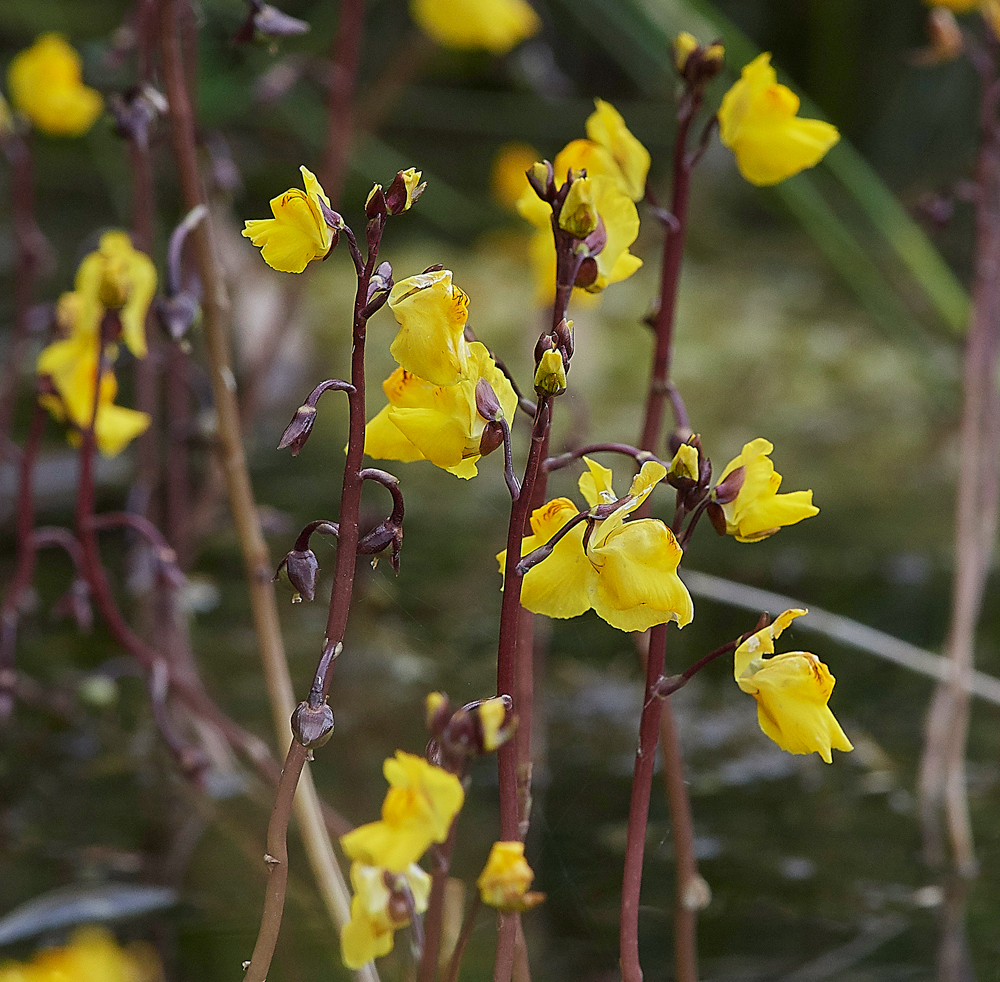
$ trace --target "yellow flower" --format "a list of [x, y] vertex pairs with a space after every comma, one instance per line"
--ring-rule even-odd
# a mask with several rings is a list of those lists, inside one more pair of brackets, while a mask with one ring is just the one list
[[800, 491], [784, 494], [777, 493], [782, 481], [768, 456], [773, 450], [773, 445], [765, 439], [758, 438], [744, 445], [742, 452], [727, 465], [720, 478], [720, 485], [738, 467], [744, 467], [743, 483], [734, 500], [721, 506], [726, 520], [726, 532], [741, 542], [756, 542], [769, 536], [782, 528], [818, 514], [819, 509], [812, 504], [812, 490]]
[[700, 462], [697, 448], [687, 443], [682, 443], [678, 449], [668, 469], [668, 475], [677, 478], [682, 478], [696, 482], [699, 480]]
[[688, 59], [692, 53], [700, 47], [698, 40], [693, 35], [688, 32], [682, 31], [676, 36], [673, 46], [675, 67], [678, 73], [683, 75]]
[[487, 863], [477, 881], [483, 903], [503, 911], [526, 911], [536, 906], [545, 899], [545, 893], [527, 892], [535, 876], [524, 857], [524, 844], [519, 841], [498, 841], [493, 844]]
[[648, 150], [630, 131], [620, 113], [609, 103], [598, 98], [595, 102], [596, 109], [586, 122], [586, 131], [589, 139], [609, 152], [619, 169], [619, 183], [623, 191], [634, 201], [640, 201], [645, 195], [645, 184], [651, 160]]
[[531, 190], [527, 183], [526, 172], [541, 158], [537, 151], [529, 145], [518, 143], [507, 143], [500, 147], [493, 160], [490, 177], [490, 186], [494, 199], [506, 208], [513, 209], [523, 193]]
[[106, 310], [118, 310], [123, 342], [138, 359], [147, 355], [145, 323], [148, 310], [156, 291], [157, 277], [154, 264], [146, 254], [135, 249], [128, 234], [121, 231], [110, 231], [101, 236], [98, 250], [87, 255], [81, 263], [76, 274], [73, 294], [63, 296], [59, 302], [59, 317], [72, 320], [72, 330], [96, 338]]
[[464, 791], [457, 777], [417, 756], [399, 751], [384, 762], [384, 773], [390, 787], [383, 804], [381, 820], [363, 825], [342, 836], [340, 842], [345, 855], [359, 863], [384, 867], [394, 873], [401, 873], [418, 860], [432, 843], [442, 843], [447, 836], [453, 819], [463, 805]]
[[395, 284], [388, 301], [400, 329], [390, 347], [390, 354], [404, 370], [438, 386], [451, 386], [460, 381], [467, 368], [470, 347], [463, 334], [468, 317], [468, 296], [452, 282], [452, 271], [440, 270], [409, 277]]
[[[37, 363], [37, 373], [50, 379], [55, 392], [39, 395], [39, 402], [58, 422], [67, 422], [72, 428], [68, 435], [71, 443], [79, 445], [79, 431], [90, 428], [93, 411], [95, 386], [98, 368], [97, 337], [79, 333], [68, 339], [54, 342], [42, 350]], [[114, 372], [107, 368], [101, 377], [97, 415], [93, 425], [97, 449], [105, 456], [116, 456], [134, 439], [146, 431], [152, 421], [148, 414], [116, 405], [117, 383]]]
[[300, 166], [306, 191], [294, 187], [270, 201], [273, 219], [247, 220], [242, 234], [261, 250], [261, 254], [266, 263], [278, 271], [301, 273], [312, 260], [324, 258], [330, 250], [333, 243], [333, 230], [328, 226], [320, 205], [320, 200], [329, 207], [329, 199], [317, 179], [305, 166]]
[[[626, 520], [645, 500], [667, 471], [659, 462], [647, 461], [632, 483], [627, 500], [604, 519], [597, 522], [585, 550], [583, 545], [585, 522], [578, 525], [559, 540], [551, 554], [527, 572], [522, 581], [521, 605], [530, 611], [555, 618], [576, 617], [591, 608], [610, 625], [624, 631], [640, 631], [673, 620], [682, 628], [693, 619], [693, 606], [690, 595], [676, 571], [683, 554], [672, 532], [661, 521], [653, 519]], [[547, 543], [579, 511], [569, 499], [558, 498], [535, 510], [530, 517], [532, 534], [522, 539], [521, 556]], [[612, 471], [584, 457], [589, 469], [579, 480], [580, 490], [592, 508], [617, 501], [611, 486]], [[497, 556], [503, 574], [507, 551]]]
[[102, 927], [86, 926], [76, 929], [68, 945], [39, 950], [27, 964], [12, 962], [0, 964], [0, 982], [158, 982], [163, 976], [155, 951], [143, 943], [132, 944], [126, 950], [119, 946], [112, 935]]
[[758, 721], [763, 732], [783, 749], [794, 754], [819, 753], [825, 762], [832, 763], [832, 749], [851, 751], [853, 747], [828, 707], [835, 680], [826, 666], [813, 654], [799, 651], [786, 653], [770, 658], [762, 657], [774, 653], [774, 641], [794, 618], [807, 613], [803, 608], [784, 611], [771, 625], [753, 635], [736, 649], [734, 663], [734, 676], [742, 691], [753, 695], [758, 705]]
[[596, 229], [599, 221], [593, 191], [593, 179], [586, 177], [574, 179], [559, 214], [559, 224], [562, 229], [577, 238], [584, 239]]
[[497, 367], [483, 344], [474, 342], [469, 344], [465, 373], [456, 385], [436, 386], [399, 366], [382, 385], [390, 403], [366, 425], [365, 452], [373, 457], [407, 462], [426, 460], [464, 479], [470, 479], [478, 474], [477, 462], [482, 454], [481, 445], [487, 422], [477, 411], [476, 387], [480, 377], [488, 382], [497, 396], [505, 419], [512, 420], [517, 407], [517, 398], [509, 381]]
[[[549, 395], [555, 396], [565, 391], [567, 384], [567, 378], [562, 355], [558, 350], [550, 349], [543, 353], [536, 370], [534, 381], [534, 386]], [[567, 324], [572, 329], [572, 320]]]
[[410, 923], [406, 891], [411, 895], [414, 913], [423, 914], [427, 909], [431, 884], [430, 876], [414, 863], [400, 873], [395, 874], [383, 868], [355, 862], [351, 868], [351, 880], [354, 893], [351, 905], [351, 917], [341, 930], [342, 960], [347, 968], [357, 969], [392, 950], [394, 942], [394, 932]]
[[484, 49], [499, 54], [504, 54], [526, 39], [538, 33], [542, 23], [527, 0], [410, 0], [410, 15], [427, 35], [444, 47], [460, 49]]
[[763, 53], [742, 69], [742, 76], [724, 96], [718, 114], [721, 140], [735, 155], [738, 168], [746, 180], [758, 186], [775, 184], [816, 164], [839, 139], [837, 128], [825, 121], [797, 118], [800, 99], [787, 87], [777, 83], [775, 70], [770, 64], [770, 53]]
[[7, 69], [11, 99], [16, 109], [25, 115], [36, 128], [51, 135], [64, 136], [81, 136], [90, 130], [103, 108], [103, 99], [97, 91], [83, 84], [80, 57], [61, 34], [47, 33], [40, 36], [31, 47], [18, 54]]

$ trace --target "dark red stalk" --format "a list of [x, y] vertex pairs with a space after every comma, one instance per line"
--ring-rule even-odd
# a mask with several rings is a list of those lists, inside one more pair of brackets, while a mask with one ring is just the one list
[[429, 897], [427, 913], [424, 922], [424, 943], [418, 977], [419, 982], [434, 982], [437, 972], [443, 917], [443, 901], [457, 830], [457, 816], [452, 822], [447, 839], [441, 846], [433, 849], [431, 854], [433, 863], [431, 892]]
[[320, 180], [335, 208], [340, 199], [346, 177], [354, 120], [354, 98], [364, 20], [365, 0], [339, 0], [338, 25], [332, 48], [327, 106], [327, 132]]

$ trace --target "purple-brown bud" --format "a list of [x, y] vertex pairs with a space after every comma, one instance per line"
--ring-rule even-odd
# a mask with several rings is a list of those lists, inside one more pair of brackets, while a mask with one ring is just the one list
[[155, 309], [158, 319], [165, 330], [172, 340], [179, 341], [184, 337], [200, 315], [200, 306], [195, 296], [185, 289], [172, 297], [157, 297]]
[[299, 407], [284, 432], [278, 445], [279, 450], [289, 447], [293, 456], [297, 456], [305, 443], [315, 422], [317, 411], [316, 407], [307, 404]]
[[385, 193], [386, 204], [389, 215], [395, 216], [409, 209], [419, 198], [426, 188], [426, 182], [420, 184], [421, 172], [412, 168], [403, 171], [399, 171]]
[[287, 554], [277, 568], [274, 579], [277, 579], [282, 569], [286, 570], [289, 581], [297, 592], [293, 599], [293, 603], [300, 602], [303, 598], [309, 601], [314, 600], [316, 582], [318, 570], [318, 561], [311, 549], [294, 549]]
[[528, 182], [541, 200], [551, 201], [555, 194], [555, 185], [553, 165], [547, 160], [542, 162], [537, 162], [525, 172]]
[[310, 750], [317, 749], [327, 743], [332, 735], [335, 723], [333, 711], [325, 702], [317, 708], [311, 708], [307, 702], [303, 701], [296, 708], [292, 715], [290, 722], [292, 731], [295, 738], [300, 744]]
[[481, 437], [479, 447], [479, 452], [481, 456], [487, 456], [501, 446], [504, 442], [503, 433], [503, 426], [501, 422], [497, 421], [491, 421], [486, 424]]
[[365, 211], [366, 215], [370, 220], [381, 216], [385, 216], [388, 212], [386, 198], [381, 185], [375, 184], [366, 201]]
[[481, 378], [477, 381], [475, 396], [478, 414], [489, 422], [494, 422], [503, 417], [503, 412], [497, 396], [490, 383], [485, 378]]
[[574, 283], [576, 287], [585, 289], [593, 285], [597, 281], [599, 271], [596, 260], [589, 255], [581, 264]]
[[311, 28], [308, 23], [288, 15], [274, 7], [259, 0], [251, 0], [249, 13], [232, 40], [236, 46], [251, 42], [255, 37], [272, 38], [295, 36], [307, 33]]
[[706, 512], [711, 523], [716, 532], [721, 536], [727, 535], [727, 524], [722, 507], [713, 501], [706, 506]]

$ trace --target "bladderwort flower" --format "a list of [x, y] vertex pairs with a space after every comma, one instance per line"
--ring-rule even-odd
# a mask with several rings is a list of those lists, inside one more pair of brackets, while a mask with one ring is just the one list
[[524, 0], [410, 0], [410, 12], [414, 20], [427, 35], [443, 47], [458, 49], [484, 50], [503, 55], [541, 30], [541, 21], [531, 5]]
[[500, 445], [487, 419], [480, 413], [476, 393], [481, 382], [487, 383], [497, 399], [503, 419], [512, 420], [518, 400], [508, 379], [498, 368], [483, 343], [466, 341], [464, 334], [469, 297], [454, 284], [450, 270], [436, 270], [407, 278], [394, 286], [388, 302], [401, 328], [389, 349], [400, 365], [382, 385], [389, 402], [366, 426], [365, 452], [373, 457], [408, 462], [427, 460], [466, 480], [478, 474], [477, 460]]
[[113, 370], [107, 367], [101, 376], [96, 419], [93, 415], [95, 387], [97, 379], [99, 357], [96, 338], [80, 333], [71, 338], [51, 343], [40, 354], [37, 365], [37, 375], [47, 379], [51, 390], [38, 395], [39, 402], [57, 421], [66, 423], [71, 427], [67, 435], [72, 445], [79, 445], [81, 431], [89, 428], [93, 417], [95, 442], [103, 456], [113, 457], [120, 453], [149, 427], [151, 419], [148, 414], [114, 404], [118, 386]]
[[464, 792], [458, 777], [420, 757], [397, 750], [396, 757], [385, 759], [383, 771], [390, 786], [382, 807], [382, 819], [361, 826], [342, 836], [340, 842], [345, 855], [356, 862], [371, 866], [383, 867], [393, 873], [402, 873], [420, 858], [431, 844], [444, 842], [452, 822], [464, 802]]
[[[604, 226], [607, 241], [596, 257], [596, 278], [584, 288], [591, 293], [599, 293], [609, 285], [629, 278], [642, 264], [642, 260], [630, 253], [629, 248], [638, 235], [639, 217], [634, 202], [643, 198], [650, 159], [648, 151], [628, 129], [622, 117], [610, 103], [596, 99], [596, 108], [586, 122], [587, 138], [572, 141], [556, 157], [553, 168], [557, 183], [563, 183], [571, 171], [575, 176], [585, 171], [588, 184], [585, 193]], [[536, 296], [539, 303], [551, 301], [557, 260], [551, 230], [551, 209], [529, 186], [517, 201], [517, 210], [538, 229], [530, 241], [528, 249], [536, 280]], [[567, 213], [564, 207], [559, 219], [564, 228], [575, 205]]]
[[0, 964], [0, 982], [159, 982], [163, 976], [163, 971], [153, 947], [140, 942], [133, 943], [123, 949], [106, 929], [96, 926], [85, 926], [75, 930], [68, 944], [41, 949], [26, 963], [8, 961]]
[[795, 618], [806, 613], [805, 609], [792, 609], [784, 612], [771, 624], [751, 636], [736, 649], [734, 660], [734, 676], [741, 690], [754, 696], [757, 702], [759, 724], [763, 732], [782, 749], [794, 754], [819, 753], [825, 762], [832, 763], [832, 749], [850, 752], [854, 748], [827, 705], [836, 681], [826, 666], [814, 654], [800, 651], [788, 652], [768, 658], [762, 656], [774, 654], [774, 641]]
[[748, 182], [760, 186], [772, 185], [816, 165], [839, 139], [837, 127], [824, 121], [798, 118], [799, 97], [787, 87], [777, 82], [776, 73], [770, 62], [770, 53], [764, 52], [742, 69], [741, 77], [723, 97], [718, 113], [721, 142], [734, 153], [739, 171]]
[[416, 864], [411, 864], [402, 872], [394, 873], [382, 867], [355, 862], [351, 868], [350, 875], [353, 891], [350, 919], [341, 930], [341, 950], [343, 963], [350, 969], [358, 969], [374, 959], [388, 954], [394, 947], [394, 932], [409, 924], [414, 914], [419, 915], [427, 910], [432, 878]]
[[[693, 600], [676, 572], [683, 553], [671, 530], [657, 519], [627, 520], [667, 472], [661, 463], [648, 460], [633, 481], [626, 499], [605, 518], [598, 519], [585, 547], [585, 523], [581, 523], [558, 540], [551, 554], [527, 571], [522, 581], [521, 604], [530, 611], [555, 618], [573, 618], [593, 608], [600, 617], [620, 631], [643, 631], [657, 624], [674, 621], [682, 628], [693, 620]], [[545, 544], [579, 513], [569, 498], [555, 498], [530, 514], [532, 534], [522, 540], [521, 555], [526, 555]], [[618, 500], [612, 489], [612, 471], [585, 457], [588, 470], [579, 480], [580, 491], [593, 510]], [[507, 551], [497, 555], [502, 575]]]
[[146, 254], [134, 248], [128, 234], [121, 231], [108, 231], [101, 236], [98, 249], [85, 257], [77, 271], [73, 292], [60, 298], [60, 310], [71, 311], [68, 315], [72, 320], [72, 333], [84, 333], [96, 340], [105, 313], [110, 310], [117, 311], [121, 326], [121, 339], [136, 358], [145, 358], [147, 351], [145, 328], [146, 316], [156, 290], [157, 276], [154, 264]]
[[81, 136], [89, 131], [104, 107], [101, 94], [83, 83], [80, 57], [63, 36], [57, 33], [47, 33], [38, 37], [32, 46], [16, 55], [8, 69], [8, 81], [11, 100], [15, 108], [27, 118], [35, 128], [49, 135], [62, 136]]
[[334, 245], [334, 231], [327, 223], [320, 201], [329, 207], [329, 199], [314, 174], [303, 165], [300, 169], [305, 189], [292, 188], [269, 201], [273, 218], [258, 220], [246, 220], [242, 235], [250, 239], [253, 245], [261, 249], [262, 258], [273, 269], [284, 272], [301, 273], [311, 261], [324, 258]]
[[762, 438], [758, 438], [744, 445], [742, 452], [728, 464], [723, 471], [713, 495], [717, 495], [727, 479], [739, 468], [743, 468], [741, 484], [735, 498], [719, 502], [725, 521], [725, 532], [741, 542], [757, 542], [786, 527], [818, 514], [819, 509], [812, 504], [812, 490], [777, 494], [782, 480], [768, 456], [774, 449], [770, 442]]
[[524, 844], [519, 841], [498, 841], [493, 844], [486, 864], [477, 881], [477, 885], [483, 903], [504, 912], [525, 912], [545, 901], [546, 894], [527, 890], [534, 879], [534, 874], [524, 857]]

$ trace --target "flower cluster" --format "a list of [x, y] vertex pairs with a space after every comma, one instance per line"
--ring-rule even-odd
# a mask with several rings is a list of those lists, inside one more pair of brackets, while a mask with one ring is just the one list
[[31, 47], [18, 54], [8, 67], [8, 83], [12, 104], [40, 131], [55, 136], [81, 136], [90, 130], [103, 108], [103, 99], [97, 91], [83, 84], [80, 57], [63, 36], [56, 33], [47, 33], [40, 36]]
[[0, 982], [160, 982], [164, 975], [155, 951], [147, 945], [136, 943], [122, 949], [108, 931], [99, 927], [90, 926], [77, 929], [67, 945], [39, 950], [28, 963], [7, 962], [0, 964]]
[[346, 967], [356, 968], [391, 951], [394, 941], [394, 932], [427, 908], [431, 880], [416, 863], [432, 843], [442, 843], [447, 836], [453, 820], [464, 802], [464, 791], [458, 777], [419, 757], [401, 751], [384, 762], [384, 774], [390, 786], [383, 804], [381, 820], [361, 826], [340, 839], [344, 854], [352, 860], [351, 879], [354, 890], [350, 919], [341, 933], [342, 956]]
[[[682, 628], [694, 618], [690, 594], [676, 573], [683, 553], [672, 531], [658, 519], [627, 520], [667, 474], [661, 463], [649, 460], [634, 479], [626, 497], [619, 502], [612, 488], [612, 471], [585, 457], [588, 470], [579, 480], [580, 491], [591, 507], [586, 524], [582, 521], [557, 540], [549, 555], [526, 572], [522, 585], [521, 603], [529, 611], [555, 618], [573, 618], [593, 608], [601, 618], [622, 631], [643, 631], [654, 625], [674, 621]], [[568, 498], [555, 498], [530, 514], [532, 534], [522, 539], [522, 557], [547, 544], [566, 524], [578, 516], [578, 509]], [[507, 551], [497, 556], [503, 574]], [[584, 525], [594, 525], [588, 534]]]
[[813, 654], [801, 651], [787, 652], [767, 659], [763, 656], [774, 654], [774, 641], [795, 618], [806, 613], [805, 609], [792, 609], [784, 612], [771, 624], [756, 632], [736, 649], [734, 660], [734, 676], [741, 690], [754, 696], [757, 702], [759, 724], [764, 733], [784, 750], [794, 754], [819, 753], [825, 762], [832, 763], [832, 749], [851, 751], [853, 747], [827, 705], [836, 681], [826, 666]]
[[[560, 227], [583, 238], [600, 223], [605, 239], [603, 246], [594, 256], [596, 263], [588, 282], [580, 283], [588, 292], [599, 293], [611, 284], [629, 278], [642, 264], [642, 260], [630, 253], [629, 248], [638, 236], [639, 218], [635, 203], [643, 198], [650, 159], [648, 151], [629, 130], [621, 115], [610, 103], [596, 99], [596, 109], [586, 121], [587, 138], [572, 141], [557, 155], [553, 164], [553, 173], [557, 184], [573, 177], [573, 184], [558, 217]], [[531, 187], [526, 187], [517, 203], [518, 211], [537, 228], [528, 246], [536, 281], [536, 295], [540, 304], [549, 302], [553, 294], [556, 266], [556, 255], [551, 226], [552, 210]], [[581, 215], [588, 226], [581, 229]]]
[[[484, 344], [465, 340], [469, 297], [453, 283], [451, 270], [434, 269], [396, 283], [387, 301], [401, 329], [389, 349], [399, 366], [382, 385], [389, 402], [366, 426], [365, 452], [373, 457], [406, 461], [427, 460], [466, 480], [476, 475], [478, 458], [498, 447], [502, 439], [497, 433], [500, 418], [512, 420], [518, 400], [508, 379], [497, 367]], [[485, 415], [482, 395], [484, 383], [492, 392], [500, 409]]]
[[[157, 285], [156, 270], [148, 256], [134, 248], [127, 233], [115, 231], [103, 234], [98, 249], [84, 258], [76, 274], [75, 289], [59, 298], [56, 321], [68, 336], [50, 344], [41, 352], [36, 366], [42, 388], [39, 400], [57, 420], [70, 425], [70, 442], [76, 442], [79, 432], [93, 426], [98, 449], [107, 456], [115, 456], [150, 426], [149, 415], [114, 404], [118, 384], [110, 364], [116, 359], [118, 338], [138, 359], [146, 356], [145, 319]], [[96, 394], [97, 412], [94, 416]]]

